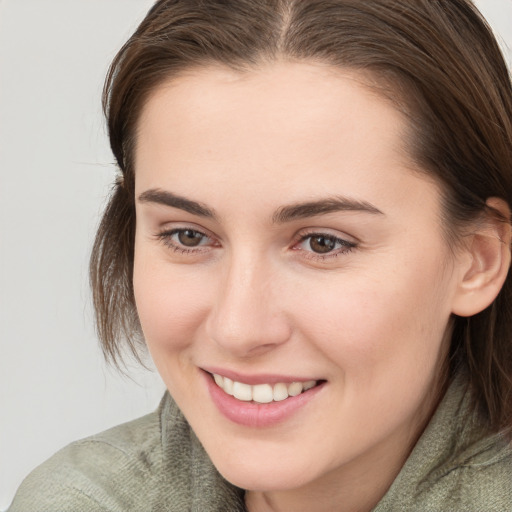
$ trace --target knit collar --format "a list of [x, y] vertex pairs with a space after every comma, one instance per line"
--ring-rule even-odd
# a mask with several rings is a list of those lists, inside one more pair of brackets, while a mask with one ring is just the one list
[[[471, 414], [470, 395], [466, 378], [460, 373], [450, 385], [433, 416], [398, 475], [383, 498], [375, 508], [373, 512], [383, 512], [391, 510], [410, 510], [420, 495], [429, 491], [432, 485], [455, 468], [470, 464], [484, 465], [496, 461], [496, 457], [510, 456], [510, 448], [500, 436], [484, 436], [485, 429], [482, 421], [476, 414]], [[190, 503], [190, 512], [246, 512], [244, 501], [244, 491], [230, 484], [219, 474], [173, 399], [166, 393], [159, 407], [162, 437], [164, 478], [174, 483], [171, 488], [181, 495], [169, 501], [173, 503]], [[181, 504], [168, 512], [182, 512]]]

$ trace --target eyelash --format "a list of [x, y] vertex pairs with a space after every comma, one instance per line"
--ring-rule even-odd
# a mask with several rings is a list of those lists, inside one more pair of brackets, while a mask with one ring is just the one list
[[[293, 250], [301, 250], [296, 247], [309, 239], [311, 240], [316, 237], [323, 238], [332, 242], [336, 245], [340, 245], [341, 248], [322, 254], [311, 251], [304, 250], [306, 258], [319, 261], [324, 261], [328, 259], [335, 258], [341, 255], [347, 254], [357, 247], [357, 243], [351, 242], [327, 233], [317, 232], [309, 232], [311, 233], [301, 234], [293, 243]], [[203, 252], [202, 245], [189, 248], [185, 246], [179, 245], [172, 241], [173, 236], [189, 231], [204, 238], [211, 239], [207, 234], [195, 229], [186, 228], [177, 228], [170, 230], [163, 231], [156, 236], [164, 245], [172, 250], [181, 254], [195, 254]]]
[[309, 232], [311, 233], [301, 234], [298, 239], [294, 244], [294, 250], [299, 245], [308, 240], [313, 240], [315, 237], [327, 239], [337, 245], [342, 246], [339, 248], [324, 254], [316, 253], [312, 251], [305, 251], [305, 258], [321, 261], [323, 261], [347, 254], [356, 248], [357, 244], [328, 233], [322, 232]]
[[172, 236], [189, 231], [207, 238], [211, 238], [209, 236], [202, 232], [198, 230], [190, 228], [176, 228], [171, 230], [167, 230], [157, 234], [157, 238], [167, 247], [171, 249], [176, 252], [183, 254], [197, 253], [202, 251], [199, 246], [188, 248], [186, 246], [182, 246], [178, 245], [172, 241]]

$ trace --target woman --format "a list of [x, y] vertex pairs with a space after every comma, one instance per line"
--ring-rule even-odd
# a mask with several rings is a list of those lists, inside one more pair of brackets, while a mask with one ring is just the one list
[[512, 89], [506, 65], [485, 22], [467, 0], [292, 1], [159, 0], [113, 62], [104, 93], [111, 145], [121, 172], [96, 238], [90, 266], [100, 336], [107, 357], [116, 361], [125, 342], [135, 354], [147, 345], [168, 391], [156, 413], [69, 446], [34, 471], [22, 485], [10, 510], [134, 510], [263, 511], [510, 510], [512, 506], [512, 371], [510, 262], [512, 185]]

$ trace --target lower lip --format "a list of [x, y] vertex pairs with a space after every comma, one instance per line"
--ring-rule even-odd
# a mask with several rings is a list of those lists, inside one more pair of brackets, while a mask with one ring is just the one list
[[214, 382], [210, 374], [204, 372], [209, 392], [214, 403], [222, 414], [228, 419], [234, 423], [248, 427], [257, 428], [269, 427], [285, 421], [314, 398], [324, 386], [325, 382], [318, 385], [313, 388], [294, 397], [290, 397], [282, 401], [260, 404], [253, 402], [247, 402], [241, 401], [226, 393]]

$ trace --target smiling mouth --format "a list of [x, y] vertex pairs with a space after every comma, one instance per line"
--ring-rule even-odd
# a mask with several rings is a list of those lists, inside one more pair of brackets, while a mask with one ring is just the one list
[[232, 396], [240, 401], [257, 403], [262, 404], [282, 401], [288, 398], [297, 396], [315, 387], [325, 381], [319, 381], [313, 380], [302, 382], [263, 384], [251, 385], [235, 381], [217, 374], [211, 374], [217, 386], [222, 389], [225, 393]]

